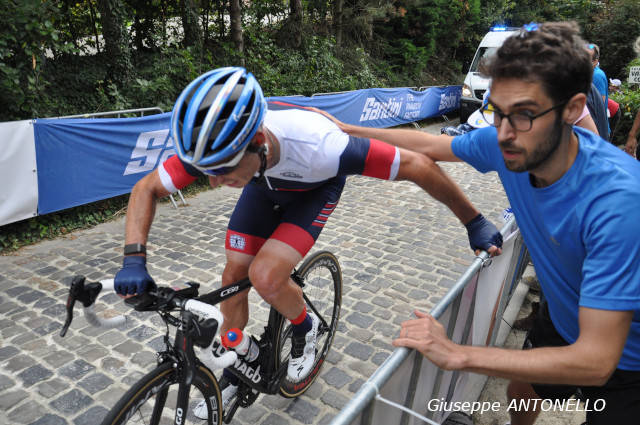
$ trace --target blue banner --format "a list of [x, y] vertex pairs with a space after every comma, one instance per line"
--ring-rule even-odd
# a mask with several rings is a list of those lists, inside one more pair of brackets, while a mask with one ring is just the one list
[[337, 94], [308, 97], [299, 96], [287, 97], [271, 97], [267, 99], [270, 109], [286, 108], [292, 105], [306, 107], [315, 107], [326, 111], [345, 123], [371, 127], [384, 128], [409, 123], [436, 116], [440, 116], [458, 109], [461, 95], [461, 86], [449, 86], [445, 87], [431, 87], [424, 91], [417, 91], [405, 88], [397, 89], [366, 89]]
[[38, 213], [43, 214], [129, 193], [136, 182], [151, 171], [162, 161], [174, 153], [172, 140], [168, 137], [170, 112], [146, 117], [114, 119], [47, 119], [37, 120], [34, 124], [36, 159], [38, 170]]
[[[168, 136], [171, 113], [167, 113], [138, 118], [97, 119], [42, 119], [35, 122], [34, 127], [38, 183], [38, 214], [44, 214], [128, 193], [137, 181], [174, 153], [173, 142]], [[312, 106], [325, 110], [344, 122], [373, 127], [387, 127], [408, 123], [454, 111], [458, 108], [460, 96], [460, 86], [430, 88], [424, 91], [406, 89], [368, 89], [332, 95], [312, 96], [272, 97], [267, 99], [270, 109], [277, 109]]]

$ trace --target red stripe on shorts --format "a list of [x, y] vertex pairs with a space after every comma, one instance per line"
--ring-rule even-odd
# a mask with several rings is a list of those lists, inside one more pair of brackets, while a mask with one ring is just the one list
[[272, 239], [275, 239], [285, 243], [292, 247], [296, 250], [304, 257], [311, 248], [315, 242], [312, 236], [304, 229], [294, 224], [285, 222], [279, 225], [271, 236]]
[[243, 253], [250, 255], [255, 256], [266, 241], [266, 239], [256, 236], [233, 231], [228, 229], [226, 234], [225, 245], [226, 249]]

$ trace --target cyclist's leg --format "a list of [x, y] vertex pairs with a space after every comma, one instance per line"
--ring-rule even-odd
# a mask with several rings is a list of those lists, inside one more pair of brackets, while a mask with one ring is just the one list
[[[249, 289], [248, 289], [224, 301], [219, 305], [225, 319], [221, 330], [223, 333], [232, 328], [237, 328], [244, 329], [248, 321], [249, 308], [248, 307], [248, 297]], [[222, 287], [227, 286], [239, 281], [247, 277], [249, 266], [254, 258], [254, 256], [229, 250], [226, 250], [226, 257], [227, 261], [222, 276]]]
[[316, 189], [302, 193], [298, 192], [280, 195], [279, 204], [283, 210], [282, 221], [256, 256], [249, 269], [249, 276], [260, 295], [292, 323], [292, 347], [288, 374], [290, 380], [297, 382], [304, 379], [310, 372], [315, 360], [315, 348], [320, 321], [315, 315], [307, 312], [300, 288], [289, 277], [293, 268], [306, 254], [314, 244], [329, 216], [336, 206], [344, 184], [344, 179], [336, 178]]
[[294, 267], [302, 258], [302, 254], [290, 245], [277, 239], [269, 239], [264, 244], [251, 264], [249, 270], [249, 277], [254, 287], [263, 299], [289, 320], [294, 320], [303, 312], [304, 304], [301, 288], [290, 279], [290, 275]]
[[293, 268], [307, 253], [312, 247], [319, 236], [328, 218], [336, 207], [344, 185], [344, 178], [334, 178], [318, 188], [304, 192], [286, 192], [279, 194], [277, 200], [282, 210], [282, 217], [280, 223], [256, 256], [250, 267], [249, 276], [254, 286], [265, 300], [294, 324], [303, 319], [305, 309], [301, 290], [289, 277]]
[[[247, 277], [250, 264], [267, 239], [280, 222], [281, 212], [274, 208], [274, 203], [261, 188], [249, 183], [243, 190], [230, 219], [227, 231], [225, 244], [227, 261], [222, 277], [222, 285], [227, 286]], [[235, 327], [243, 329], [248, 322], [248, 290], [221, 303], [221, 309], [226, 319], [222, 331]]]

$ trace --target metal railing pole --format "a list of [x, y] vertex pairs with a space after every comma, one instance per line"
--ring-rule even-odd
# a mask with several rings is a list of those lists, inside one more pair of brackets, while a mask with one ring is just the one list
[[[363, 411], [369, 412], [367, 416], [372, 416], [373, 406], [378, 392], [405, 360], [412, 350], [400, 346], [391, 355], [358, 390], [353, 397], [333, 419], [329, 425], [348, 425]], [[452, 302], [454, 302], [474, 276], [485, 264], [491, 258], [487, 252], [482, 251], [475, 259], [453, 286], [431, 310], [430, 314], [436, 319], [440, 318]], [[514, 217], [500, 229], [503, 236], [507, 235], [515, 222]]]
[[[373, 401], [380, 388], [385, 384], [396, 370], [405, 360], [412, 350], [403, 347], [395, 349], [391, 355], [374, 373], [362, 386], [353, 397], [330, 423], [332, 425], [347, 425], [351, 423], [363, 409], [367, 404]], [[489, 254], [483, 251], [474, 260], [471, 265], [453, 286], [430, 312], [433, 317], [437, 319], [443, 314], [446, 309], [456, 298], [463, 290], [473, 276], [480, 270], [484, 263], [489, 258]]]

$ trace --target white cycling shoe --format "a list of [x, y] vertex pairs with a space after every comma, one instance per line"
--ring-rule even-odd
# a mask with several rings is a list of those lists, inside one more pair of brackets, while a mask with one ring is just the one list
[[301, 381], [308, 376], [314, 366], [316, 354], [316, 347], [317, 337], [320, 321], [318, 317], [312, 313], [308, 313], [312, 321], [312, 327], [304, 336], [296, 337], [292, 336], [291, 341], [292, 349], [288, 365], [287, 378], [290, 382], [296, 383]]
[[[230, 384], [226, 379], [221, 379], [220, 382], [222, 402], [222, 407], [223, 415], [227, 410], [228, 406], [229, 406], [236, 395], [238, 390], [238, 386]], [[193, 409], [193, 413], [197, 418], [202, 419], [208, 419], [208, 413], [206, 404], [205, 400], [201, 400]]]

